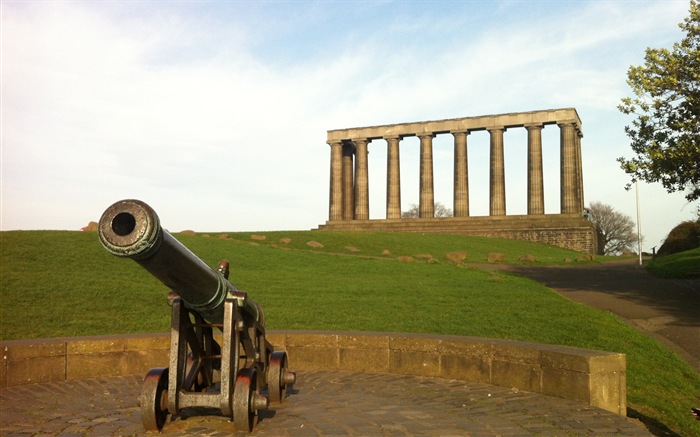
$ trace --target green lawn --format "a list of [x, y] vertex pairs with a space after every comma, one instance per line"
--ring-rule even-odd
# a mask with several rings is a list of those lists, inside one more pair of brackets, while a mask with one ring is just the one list
[[654, 275], [665, 278], [681, 278], [700, 277], [700, 248], [694, 249], [669, 255], [659, 256], [651, 260], [647, 265], [648, 270]]
[[[322, 231], [258, 233], [267, 239], [252, 239], [250, 233], [229, 233], [229, 238], [176, 235], [187, 246], [212, 266], [221, 258], [231, 259], [231, 280], [265, 308], [268, 329], [354, 330], [434, 333], [502, 338], [575, 346], [626, 353], [628, 365], [628, 404], [639, 415], [683, 435], [700, 435], [700, 425], [688, 412], [700, 400], [700, 376], [673, 352], [631, 328], [616, 316], [574, 303], [535, 282], [509, 274], [478, 269], [478, 263], [484, 263], [489, 252], [504, 252], [507, 262], [518, 263], [523, 254], [535, 255], [538, 264], [558, 264], [567, 258], [576, 260], [581, 254], [540, 244], [451, 235], [338, 233]], [[7, 339], [167, 331], [170, 312], [165, 297], [167, 290], [134, 262], [110, 256], [99, 244], [94, 233], [36, 231], [0, 233], [1, 277], [0, 338]], [[454, 265], [445, 258], [446, 252], [462, 251], [469, 253], [466, 265]], [[416, 262], [397, 262], [398, 256], [413, 256]], [[320, 242], [324, 247], [309, 247], [308, 241]]]

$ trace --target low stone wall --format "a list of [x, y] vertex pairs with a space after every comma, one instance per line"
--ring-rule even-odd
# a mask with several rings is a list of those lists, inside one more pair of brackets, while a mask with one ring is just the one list
[[[559, 346], [484, 338], [393, 333], [295, 331], [273, 331], [268, 333], [268, 339], [276, 348], [288, 351], [291, 368], [297, 371], [312, 370], [337, 370], [402, 374], [445, 378], [484, 383], [565, 398], [601, 408], [622, 415], [626, 415], [626, 356], [622, 354]], [[150, 368], [167, 366], [169, 359], [170, 334], [146, 334], [114, 336], [66, 338], [0, 342], [3, 353], [3, 362], [0, 371], [0, 385], [4, 387], [25, 384], [146, 373]]]

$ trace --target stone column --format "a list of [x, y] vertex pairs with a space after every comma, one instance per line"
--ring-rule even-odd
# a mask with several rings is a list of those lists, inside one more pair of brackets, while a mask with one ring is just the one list
[[342, 152], [342, 176], [343, 220], [354, 220], [354, 215], [355, 202], [354, 197], [354, 158], [355, 146], [350, 142], [344, 142]]
[[560, 193], [561, 199], [561, 214], [571, 214], [579, 212], [577, 198], [578, 190], [576, 184], [578, 176], [576, 169], [576, 139], [575, 126], [573, 121], [566, 121], [557, 124], [560, 128], [560, 137], [561, 159], [560, 168], [561, 176], [561, 189]]
[[468, 177], [467, 142], [468, 131], [456, 131], [452, 133], [454, 137], [454, 176], [453, 199], [453, 212], [455, 217], [465, 217], [469, 216], [469, 200]]
[[527, 191], [528, 203], [527, 212], [529, 215], [544, 214], [544, 199], [543, 178], [542, 155], [542, 144], [541, 133], [543, 128], [543, 124], [530, 124], [525, 126], [528, 132], [528, 187]]
[[342, 143], [339, 141], [329, 143], [331, 150], [330, 183], [329, 216], [329, 221], [338, 221], [343, 219], [343, 207], [342, 174]]
[[401, 219], [401, 213], [400, 182], [399, 137], [386, 137], [387, 145], [387, 192], [386, 215], [386, 219]]
[[504, 154], [503, 135], [506, 128], [503, 127], [496, 127], [487, 129], [490, 135], [490, 210], [489, 214], [492, 216], [505, 215], [506, 211], [505, 185]]
[[581, 140], [583, 136], [582, 132], [579, 130], [577, 130], [576, 135], [576, 151], [577, 157], [576, 161], [577, 171], [577, 177], [578, 199], [579, 211], [582, 213], [585, 206], [584, 199], [583, 183], [582, 166], [582, 161]]
[[368, 175], [368, 144], [371, 140], [363, 139], [357, 139], [352, 141], [356, 144], [355, 183], [355, 212], [354, 216], [355, 220], [369, 220], [369, 198]]
[[430, 133], [428, 134], [421, 134], [417, 136], [420, 138], [420, 185], [419, 208], [419, 218], [434, 218], [434, 196], [433, 173], [432, 142], [434, 135]]

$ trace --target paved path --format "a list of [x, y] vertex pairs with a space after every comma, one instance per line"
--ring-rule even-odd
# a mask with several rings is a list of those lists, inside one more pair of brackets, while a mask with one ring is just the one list
[[[341, 372], [302, 372], [291, 393], [282, 405], [274, 405], [264, 415], [253, 435], [262, 436], [591, 436], [651, 436], [637, 422], [603, 410], [562, 399], [488, 385], [441, 379], [385, 374]], [[140, 413], [135, 401], [141, 386], [141, 376], [129, 376], [10, 387], [0, 390], [0, 435], [9, 437], [20, 436], [58, 436], [62, 437], [146, 435], [140, 421]], [[167, 424], [163, 434], [169, 436], [207, 435], [212, 436], [231, 435], [235, 428], [228, 419], [220, 416], [193, 415]]]
[[508, 266], [488, 267], [509, 271], [535, 280], [573, 300], [595, 308], [606, 310], [618, 315], [643, 332], [662, 341], [675, 350], [700, 373], [700, 279], [678, 280], [656, 278], [638, 265], [637, 259], [612, 262], [550, 267], [522, 266]]

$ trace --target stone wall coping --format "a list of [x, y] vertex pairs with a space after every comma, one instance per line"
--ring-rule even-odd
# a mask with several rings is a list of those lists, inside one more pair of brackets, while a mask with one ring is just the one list
[[[298, 372], [319, 370], [390, 373], [443, 378], [490, 384], [570, 399], [620, 414], [626, 415], [626, 359], [625, 354], [554, 345], [489, 338], [425, 334], [400, 333], [316, 331], [267, 331], [267, 339], [278, 349], [288, 351], [290, 367]], [[3, 358], [0, 374], [0, 386], [5, 387], [25, 384], [139, 374], [144, 374], [154, 367], [166, 366], [169, 361], [170, 333], [153, 333], [6, 341], [0, 342]]]

